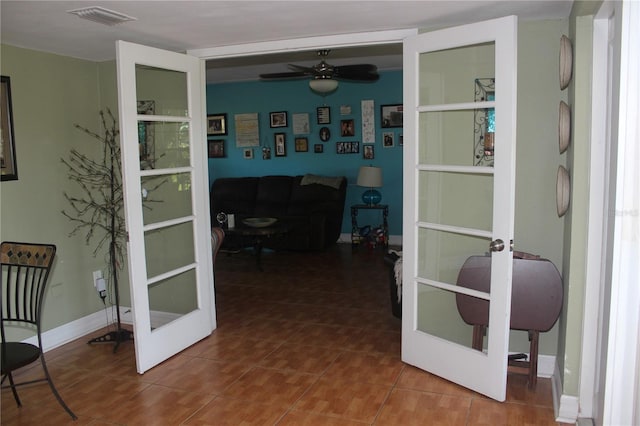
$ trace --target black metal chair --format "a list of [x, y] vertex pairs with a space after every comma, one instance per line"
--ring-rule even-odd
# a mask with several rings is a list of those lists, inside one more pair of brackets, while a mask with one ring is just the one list
[[[1, 365], [2, 385], [8, 377], [9, 384], [1, 387], [11, 389], [18, 406], [22, 405], [16, 389], [19, 386], [43, 381], [47, 382], [58, 401], [71, 417], [76, 420], [76, 416], [69, 408], [63, 400], [56, 389], [51, 378], [45, 361], [41, 333], [41, 317], [46, 286], [49, 274], [56, 252], [56, 245], [22, 243], [14, 242], [2, 242], [0, 246], [1, 282], [0, 304], [1, 308], [0, 324], [1, 340]], [[13, 372], [34, 362], [40, 359], [45, 374], [44, 378], [18, 383], [14, 383]], [[16, 328], [33, 330], [37, 336], [37, 345], [24, 342], [7, 341], [5, 328]]]

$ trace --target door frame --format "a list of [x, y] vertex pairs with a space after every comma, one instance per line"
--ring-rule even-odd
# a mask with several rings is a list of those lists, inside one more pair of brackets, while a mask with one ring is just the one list
[[292, 39], [241, 44], [208, 48], [187, 50], [187, 54], [201, 59], [208, 60], [259, 55], [274, 53], [291, 52], [322, 49], [335, 49], [349, 47], [379, 45], [401, 43], [405, 38], [419, 33], [417, 28], [394, 30], [332, 35]]

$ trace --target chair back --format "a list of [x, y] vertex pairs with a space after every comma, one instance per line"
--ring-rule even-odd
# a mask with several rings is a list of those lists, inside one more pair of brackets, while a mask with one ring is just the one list
[[56, 246], [48, 244], [36, 244], [13, 242], [2, 242], [0, 246], [1, 282], [0, 302], [1, 308], [1, 325], [2, 341], [6, 343], [5, 332], [5, 322], [10, 321], [12, 325], [30, 324], [35, 326], [40, 340], [40, 320], [45, 289], [50, 271], [56, 252]]

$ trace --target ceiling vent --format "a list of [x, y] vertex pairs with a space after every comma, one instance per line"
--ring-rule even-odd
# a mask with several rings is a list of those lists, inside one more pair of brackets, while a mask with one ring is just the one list
[[96, 6], [91, 7], [81, 8], [67, 11], [67, 12], [78, 16], [78, 17], [106, 25], [111, 26], [123, 23], [129, 21], [137, 20], [138, 19], [119, 12]]

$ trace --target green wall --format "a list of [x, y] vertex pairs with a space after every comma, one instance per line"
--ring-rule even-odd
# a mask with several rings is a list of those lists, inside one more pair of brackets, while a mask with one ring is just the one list
[[[556, 204], [556, 179], [558, 166], [565, 163], [565, 154], [559, 155], [558, 134], [558, 107], [561, 100], [567, 101], [567, 93], [560, 90], [558, 73], [559, 65], [558, 55], [560, 37], [568, 32], [568, 22], [564, 20], [545, 20], [547, 21], [520, 22], [518, 34], [518, 90], [516, 174], [515, 237], [515, 250], [537, 254], [552, 261], [563, 275], [563, 248], [564, 218], [558, 218]], [[540, 334], [540, 354], [557, 354], [558, 330], [563, 327], [563, 314], [550, 332]], [[517, 350], [528, 351], [528, 338], [526, 332], [511, 332], [511, 347]]]
[[58, 245], [57, 256], [46, 298], [43, 323], [46, 330], [57, 327], [100, 310], [103, 306], [92, 284], [92, 270], [105, 269], [104, 252], [93, 258], [94, 245], [86, 246], [83, 233], [73, 237], [68, 236], [73, 228], [71, 222], [62, 215], [61, 210], [69, 208], [63, 192], [73, 195], [81, 195], [77, 187], [68, 180], [66, 167], [60, 160], [68, 157], [71, 148], [99, 159], [100, 151], [99, 143], [73, 127], [76, 123], [93, 130], [100, 130], [98, 111], [100, 105], [99, 68], [96, 63], [2, 45], [1, 74], [11, 78], [16, 154], [18, 165], [18, 180], [0, 183], [0, 239], [4, 240], [51, 243]]

